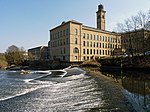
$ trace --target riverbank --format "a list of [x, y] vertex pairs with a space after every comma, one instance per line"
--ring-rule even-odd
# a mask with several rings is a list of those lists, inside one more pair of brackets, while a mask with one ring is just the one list
[[81, 68], [87, 72], [86, 74], [94, 78], [98, 81], [104, 81], [106, 85], [107, 88], [108, 84], [110, 88], [111, 87], [111, 89], [108, 89], [110, 90], [106, 92], [115, 91], [116, 97], [116, 98], [119, 102], [124, 104], [125, 105], [127, 110], [122, 111], [125, 112], [123, 111], [135, 112], [135, 110], [132, 105], [130, 101], [129, 103], [129, 101], [125, 96], [124, 89], [122, 85], [121, 84], [121, 79], [118, 83], [118, 80], [117, 80], [112, 76], [109, 74], [105, 74], [105, 75], [101, 72], [100, 71], [98, 68], [87, 67], [83, 67]]
[[121, 68], [125, 70], [130, 70], [137, 71], [135, 70], [142, 71], [146, 71], [144, 70], [149, 71], [150, 71], [150, 56], [148, 55], [144, 55], [146, 56], [142, 56], [126, 57], [120, 57], [112, 58], [104, 59], [100, 59], [101, 67], [108, 67], [112, 68], [116, 67], [117, 68]]
[[116, 87], [120, 89], [124, 89], [123, 88], [120, 83], [113, 78], [110, 74], [105, 74], [107, 75], [102, 74], [102, 71], [101, 73], [99, 68], [86, 67], [82, 67], [82, 69], [86, 71], [88, 75], [92, 76], [93, 77], [101, 79], [107, 81], [109, 83], [110, 83]]

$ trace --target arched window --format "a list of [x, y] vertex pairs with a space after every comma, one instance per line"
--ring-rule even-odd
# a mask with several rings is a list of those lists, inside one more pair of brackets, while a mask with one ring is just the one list
[[76, 46], [73, 50], [73, 53], [79, 53], [79, 50]]

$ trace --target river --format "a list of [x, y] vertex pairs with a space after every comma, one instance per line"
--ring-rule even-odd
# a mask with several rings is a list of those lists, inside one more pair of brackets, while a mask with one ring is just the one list
[[[134, 91], [130, 91], [130, 87], [126, 87], [122, 84], [126, 85], [126, 81], [131, 81], [124, 76], [122, 79], [124, 79], [124, 83], [121, 83], [125, 89], [121, 90], [112, 84], [107, 82], [106, 80], [101, 79], [92, 77], [83, 70], [79, 68], [76, 67], [72, 68], [68, 68], [60, 70], [35, 71], [33, 71], [29, 74], [23, 75], [18, 71], [0, 71], [0, 112], [136, 112], [149, 111], [149, 99], [150, 97], [146, 90], [145, 93], [147, 94], [138, 93]], [[149, 92], [149, 83], [147, 80], [144, 87]], [[120, 77], [113, 79], [120, 82]], [[140, 103], [144, 101], [144, 104]]]

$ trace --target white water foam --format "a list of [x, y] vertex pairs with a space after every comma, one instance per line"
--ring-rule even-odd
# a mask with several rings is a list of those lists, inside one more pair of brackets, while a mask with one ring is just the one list
[[46, 73], [48, 74], [44, 75], [31, 79], [25, 79], [24, 82], [27, 83], [31, 83], [31, 81], [42, 78], [43, 77], [45, 77], [51, 75], [52, 72], [48, 71], [44, 72], [46, 71], [37, 71], [33, 73]]
[[65, 72], [59, 76], [63, 78], [67, 73], [68, 72], [64, 70], [66, 69], [61, 69], [63, 70], [50, 70], [51, 72], [56, 71], [58, 71]]
[[124, 93], [126, 97], [132, 105], [134, 109], [138, 112], [145, 112], [144, 108], [143, 110], [144, 106], [144, 100], [143, 96], [139, 96], [141, 95], [137, 96], [134, 94], [133, 94], [126, 90], [124, 90]]
[[0, 101], [3, 101], [11, 99], [17, 97], [27, 94], [38, 89], [48, 87], [52, 85], [41, 85], [43, 86], [39, 86], [35, 88], [34, 86], [34, 88], [26, 89], [25, 88], [24, 92], [19, 93], [15, 95], [9, 96], [2, 98], [0, 98]]
[[[63, 77], [67, 75], [66, 74], [69, 72], [67, 71], [75, 70], [83, 72], [77, 75], [82, 75], [80, 74], [85, 75], [86, 73], [87, 72], [82, 69], [77, 67], [72, 67], [70, 66], [62, 70], [65, 72], [66, 72], [63, 76]], [[72, 75], [76, 75], [74, 74], [72, 73]]]
[[34, 73], [44, 74], [48, 74], [51, 73], [50, 70], [46, 70], [48, 71], [34, 71]]

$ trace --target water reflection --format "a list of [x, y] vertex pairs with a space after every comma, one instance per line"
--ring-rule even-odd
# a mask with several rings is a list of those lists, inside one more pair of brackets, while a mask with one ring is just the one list
[[122, 71], [114, 69], [110, 69], [109, 71], [107, 68], [107, 72], [105, 69], [103, 72], [103, 74], [106, 76], [111, 77], [115, 80], [114, 81], [121, 84], [125, 90], [125, 96], [129, 99], [132, 104], [133, 107], [137, 109], [137, 111], [150, 111], [150, 74], [149, 72], [133, 71]]

